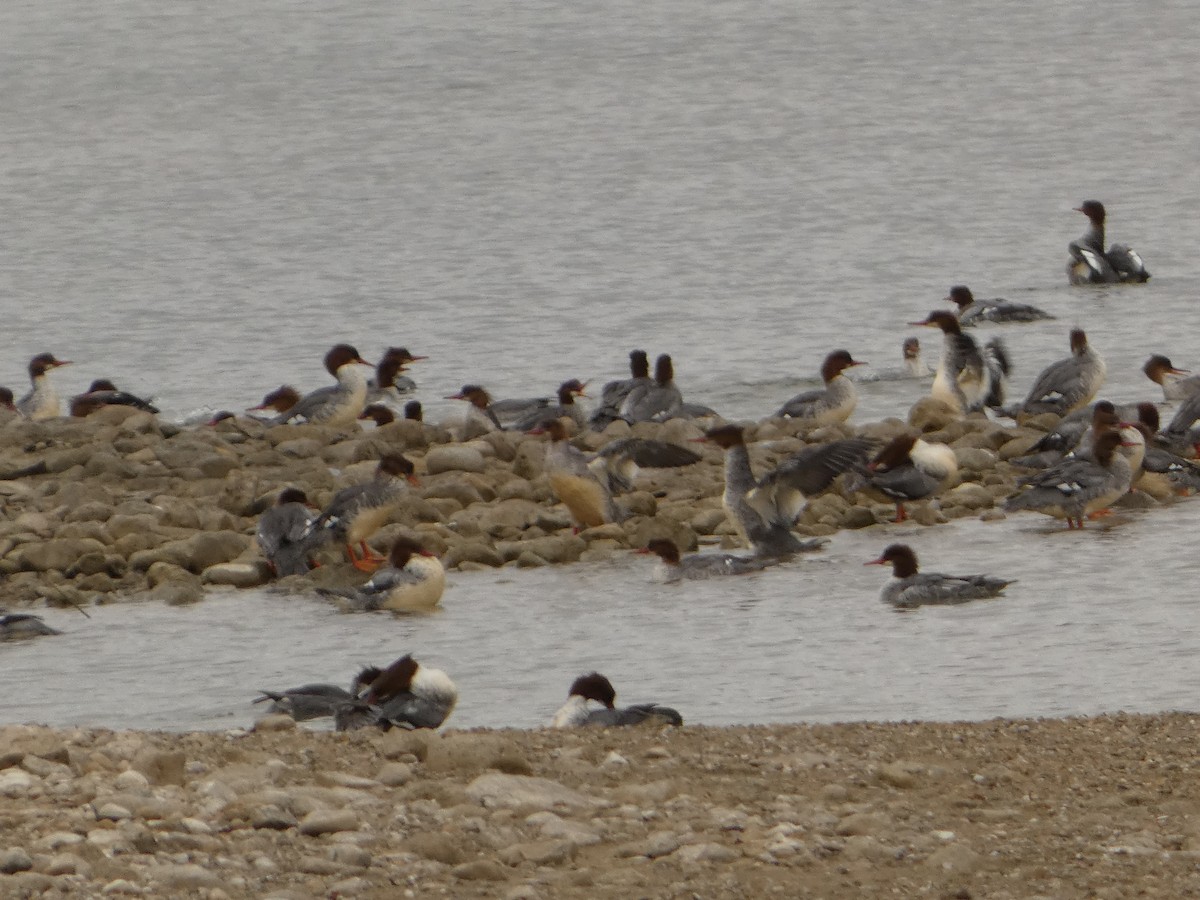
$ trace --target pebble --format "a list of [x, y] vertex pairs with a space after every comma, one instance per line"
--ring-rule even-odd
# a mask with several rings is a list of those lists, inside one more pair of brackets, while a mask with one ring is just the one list
[[0, 851], [0, 873], [9, 874], [30, 870], [33, 865], [33, 861], [27, 852], [18, 846]]
[[312, 836], [344, 831], [352, 831], [358, 829], [358, 818], [351, 810], [342, 810], [319, 809], [309, 813], [299, 822], [298, 829], [301, 834]]
[[551, 780], [537, 777], [496, 773], [490, 773], [479, 776], [466, 787], [467, 797], [488, 808], [517, 808], [548, 809], [561, 808], [574, 810], [593, 809], [605, 805], [602, 801], [587, 796]]

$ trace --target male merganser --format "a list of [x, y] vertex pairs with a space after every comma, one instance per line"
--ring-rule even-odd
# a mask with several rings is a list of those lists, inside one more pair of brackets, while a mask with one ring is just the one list
[[416, 400], [411, 400], [404, 405], [403, 414], [405, 419], [410, 421], [423, 422], [423, 408], [421, 402]]
[[931, 391], [932, 396], [943, 401], [965, 413], [980, 410], [984, 407], [998, 407], [1003, 404], [1005, 380], [1011, 368], [1006, 349], [998, 338], [994, 338], [981, 350], [973, 338], [962, 333], [958, 319], [950, 312], [940, 310], [930, 312], [926, 319], [911, 325], [941, 328], [944, 337], [943, 351]]
[[396, 538], [388, 557], [389, 565], [376, 571], [369, 581], [359, 587], [340, 589], [319, 589], [319, 593], [349, 601], [348, 607], [355, 611], [389, 610], [407, 612], [426, 612], [437, 607], [445, 587], [445, 571], [440, 560], [414, 540], [401, 536]]
[[629, 355], [631, 378], [611, 381], [603, 386], [599, 405], [589, 420], [589, 426], [596, 430], [602, 430], [614, 421], [620, 418], [620, 410], [629, 394], [637, 388], [647, 388], [653, 384], [653, 380], [650, 376], [648, 356], [644, 350], [632, 350]]
[[904, 522], [908, 516], [903, 504], [931, 497], [949, 485], [958, 474], [956, 457], [952, 449], [946, 445], [927, 442], [912, 434], [903, 434], [891, 440], [866, 467], [866, 473], [860, 473], [862, 483], [848, 486], [880, 495], [896, 505], [895, 522]]
[[58, 360], [52, 353], [42, 353], [32, 358], [28, 366], [32, 387], [31, 391], [17, 402], [16, 407], [24, 416], [32, 420], [39, 421], [58, 417], [60, 413], [60, 399], [46, 375], [52, 369], [71, 364], [70, 361]]
[[1168, 401], [1182, 401], [1200, 393], [1200, 375], [1190, 375], [1189, 370], [1175, 368], [1168, 357], [1156, 353], [1150, 357], [1143, 367], [1144, 374], [1162, 388], [1164, 399]]
[[1106, 365], [1098, 353], [1091, 347], [1083, 330], [1075, 327], [1070, 333], [1071, 356], [1053, 363], [1040, 373], [1018, 411], [1018, 416], [1031, 416], [1048, 412], [1063, 416], [1090, 403], [1105, 381]]
[[1069, 528], [1083, 527], [1083, 518], [1106, 508], [1129, 489], [1133, 472], [1129, 459], [1117, 449], [1127, 443], [1119, 430], [1109, 430], [1098, 436], [1093, 452], [1094, 460], [1070, 457], [1028, 479], [1024, 490], [1009, 497], [1004, 504], [1005, 511], [1032, 510], [1066, 520]]
[[971, 600], [997, 598], [1012, 581], [985, 575], [954, 576], [938, 573], [919, 573], [917, 559], [913, 550], [907, 544], [892, 544], [887, 547], [879, 558], [863, 565], [882, 565], [891, 564], [895, 580], [885, 586], [881, 593], [881, 600], [898, 608], [913, 608], [923, 605], [948, 605], [965, 603]]
[[530, 430], [529, 434], [547, 434], [551, 442], [546, 450], [543, 465], [551, 488], [562, 503], [566, 505], [578, 528], [594, 527], [606, 523], [617, 522], [624, 518], [624, 512], [617, 507], [607, 486], [589, 466], [589, 458], [570, 443], [564, 421], [557, 418], [541, 428]]
[[[354, 567], [364, 571], [374, 571], [386, 558], [372, 555], [365, 541], [388, 521], [405, 496], [406, 487], [402, 479], [416, 485], [413, 463], [401, 454], [394, 454], [381, 457], [372, 481], [350, 486], [337, 492], [327, 507], [312, 523], [304, 539], [308, 548], [313, 549], [327, 542], [334, 541], [344, 544], [349, 560]], [[361, 549], [364, 556], [358, 558], [353, 550], [356, 543]]]
[[1120, 244], [1113, 244], [1106, 253], [1104, 249], [1106, 212], [1103, 204], [1095, 200], [1086, 200], [1075, 210], [1087, 216], [1090, 222], [1088, 230], [1077, 240], [1069, 244], [1070, 260], [1067, 265], [1068, 283], [1075, 285], [1115, 283], [1145, 283], [1150, 277], [1139, 254], [1131, 248]]
[[259, 519], [256, 530], [257, 542], [272, 571], [280, 577], [307, 573], [311, 566], [308, 555], [311, 549], [311, 530], [315, 517], [304, 490], [288, 486], [279, 493], [275, 505], [266, 510]]
[[620, 412], [622, 417], [631, 423], [654, 420], [664, 421], [674, 416], [683, 403], [682, 395], [674, 382], [673, 362], [669, 354], [662, 354], [656, 359], [654, 383], [635, 386], [629, 393], [622, 404]]
[[[581, 405], [575, 402], [576, 397], [586, 397], [586, 383], [574, 378], [561, 384], [557, 392], [558, 404], [533, 409], [519, 417], [508, 427], [512, 430], [526, 432], [536, 428], [543, 427], [551, 421], [565, 417], [571, 419], [577, 428], [582, 428], [587, 421], [586, 412]], [[498, 404], [493, 404], [493, 412], [502, 420], [509, 411], [503, 408], [497, 411]], [[501, 404], [513, 401], [500, 401]]]
[[909, 337], [903, 340], [902, 349], [902, 355], [905, 371], [909, 377], [922, 378], [930, 375], [930, 370], [922, 358], [919, 340], [915, 337]]
[[1010, 460], [1013, 464], [1025, 468], [1043, 469], [1056, 463], [1069, 453], [1079, 450], [1090, 455], [1096, 435], [1117, 425], [1121, 420], [1114, 405], [1110, 401], [1102, 400], [1096, 402], [1090, 409], [1083, 407], [1062, 418], [1053, 430], [1042, 436], [1029, 450], [1027, 454]]
[[702, 458], [700, 454], [672, 443], [651, 439], [627, 438], [610, 442], [598, 450], [589, 465], [593, 472], [603, 477], [611, 494], [627, 493], [634, 489], [634, 479], [639, 468], [676, 468], [694, 464]]
[[0, 641], [21, 640], [43, 636], [58, 635], [63, 633], [46, 624], [40, 616], [28, 613], [8, 613], [0, 607]]
[[154, 414], [159, 413], [159, 409], [146, 400], [124, 391], [118, 390], [111, 380], [105, 379], [97, 379], [92, 382], [86, 393], [74, 397], [71, 402], [70, 415], [78, 418], [85, 417], [104, 406], [115, 405], [131, 407]]
[[350, 692], [336, 685], [325, 683], [313, 683], [282, 691], [261, 690], [260, 695], [252, 703], [261, 703], [269, 700], [273, 701], [267, 712], [271, 714], [287, 714], [297, 721], [305, 721], [318, 718], [335, 716], [339, 710], [354, 703], [359, 693], [381, 674], [382, 670], [375, 667], [367, 667], [354, 677]]
[[366, 404], [367, 390], [367, 378], [358, 366], [371, 366], [352, 345], [338, 343], [324, 356], [325, 369], [338, 380], [338, 384], [318, 389], [308, 394], [274, 420], [275, 424], [282, 424], [297, 419], [329, 425], [342, 425], [354, 423]]
[[1055, 319], [1055, 317], [1031, 305], [1012, 302], [1002, 299], [979, 300], [974, 297], [970, 289], [963, 284], [951, 287], [946, 300], [957, 305], [957, 314], [960, 324], [964, 327], [974, 326], [982, 322], [1003, 323], [1024, 323], [1041, 320]]
[[716, 576], [749, 574], [779, 563], [779, 558], [753, 556], [749, 557], [725, 553], [693, 554], [681, 558], [679, 547], [670, 539], [651, 539], [644, 548], [635, 552], [642, 554], [653, 554], [659, 558], [661, 580], [668, 584], [683, 580], [705, 579]]
[[800, 541], [791, 529], [809, 498], [829, 488], [840, 473], [861, 468], [875, 443], [865, 439], [846, 439], [808, 447], [783, 461], [776, 469], [757, 479], [753, 472], [742, 426], [725, 425], [706, 432], [703, 439], [725, 449], [725, 485], [722, 501], [727, 514], [743, 538], [758, 555], [771, 557], [818, 549], [825, 542], [821, 540]]
[[795, 396], [784, 404], [775, 415], [800, 420], [814, 427], [843, 423], [850, 417], [857, 403], [857, 391], [853, 383], [844, 374], [845, 369], [865, 364], [855, 360], [847, 350], [835, 350], [825, 357], [820, 373], [825, 386], [821, 389], [804, 392]]
[[385, 401], [400, 402], [403, 395], [411, 393], [416, 390], [416, 382], [403, 374], [409, 364], [426, 359], [428, 357], [412, 355], [407, 348], [392, 347], [387, 350], [376, 365], [374, 377], [368, 381], [367, 403], [376, 403]]
[[[615, 708], [615, 689], [606, 677], [596, 672], [592, 672], [575, 679], [570, 688], [567, 701], [556, 713], [552, 721], [552, 728], [564, 728], [586, 726], [599, 726], [604, 727], [637, 725], [648, 722], [652, 724], [683, 726], [682, 716], [674, 709], [652, 703], [636, 705], [620, 709]], [[600, 704], [599, 708], [589, 706], [589, 701]]]
[[499, 418], [491, 408], [492, 401], [490, 395], [482, 386], [475, 384], [467, 384], [456, 394], [448, 396], [444, 399], [463, 400], [469, 404], [466, 415], [461, 439], [465, 441], [503, 428]]
[[[443, 724], [456, 706], [458, 694], [455, 684], [444, 671], [422, 666], [408, 653], [379, 673], [359, 695], [356, 704], [340, 708], [335, 716], [337, 730], [346, 730], [357, 725], [373, 724], [385, 730], [395, 727], [410, 729], [425, 728], [434, 729]], [[367, 708], [366, 722], [362, 721], [363, 705]], [[351, 725], [350, 718], [359, 718]]]
[[363, 411], [358, 418], [363, 421], [373, 421], [377, 428], [395, 422], [395, 413], [388, 407], [380, 403], [372, 403], [365, 407]]

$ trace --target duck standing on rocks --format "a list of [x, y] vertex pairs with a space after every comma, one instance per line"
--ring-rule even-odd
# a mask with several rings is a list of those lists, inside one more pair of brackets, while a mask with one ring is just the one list
[[1054, 362], [1040, 373], [1018, 411], [1018, 418], [1049, 412], [1062, 417], [1090, 403], [1105, 381], [1106, 365], [1101, 357], [1090, 345], [1083, 329], [1075, 328], [1070, 333], [1071, 356]]
[[924, 441], [912, 434], [902, 434], [890, 441], [866, 467], [865, 475], [860, 474], [861, 484], [853, 483], [846, 487], [857, 490], [864, 489], [896, 504], [895, 522], [902, 522], [908, 519], [904, 504], [930, 497], [949, 485], [956, 478], [958, 471], [956, 456], [949, 446]]
[[368, 381], [367, 403], [393, 402], [398, 404], [404, 395], [412, 393], [417, 387], [415, 381], [403, 373], [411, 363], [427, 359], [427, 357], [412, 355], [407, 348], [392, 347], [387, 349], [375, 367], [375, 376]]
[[1107, 430], [1097, 438], [1093, 452], [1094, 460], [1070, 457], [1028, 479], [1023, 490], [1007, 499], [1004, 506], [1005, 511], [1031, 510], [1066, 520], [1069, 528], [1083, 528], [1084, 517], [1098, 513], [1120, 498], [1130, 487], [1133, 471], [1130, 461], [1117, 449], [1127, 442], [1119, 430]]
[[318, 718], [335, 716], [339, 709], [354, 703], [359, 693], [381, 674], [382, 670], [374, 667], [366, 667], [354, 678], [349, 691], [336, 685], [325, 683], [313, 683], [282, 691], [262, 690], [253, 703], [273, 701], [267, 712], [271, 714], [285, 714], [300, 722]]
[[951, 287], [946, 300], [957, 305], [957, 314], [961, 327], [971, 327], [983, 322], [1000, 323], [1025, 323], [1042, 320], [1050, 320], [1056, 318], [1034, 306], [1000, 299], [980, 300], [976, 299], [969, 288], [963, 284]]
[[1160, 354], [1153, 354], [1143, 367], [1144, 374], [1152, 381], [1161, 386], [1165, 401], [1184, 401], [1200, 392], [1200, 375], [1191, 375], [1189, 370], [1175, 368], [1168, 357]]
[[58, 360], [52, 353], [42, 353], [33, 357], [28, 365], [28, 369], [32, 385], [31, 391], [17, 402], [16, 407], [26, 418], [37, 421], [41, 421], [58, 417], [60, 413], [60, 398], [47, 377], [52, 369], [72, 364], [69, 360]]
[[650, 384], [642, 384], [633, 388], [626, 397], [621, 407], [620, 416], [630, 423], [648, 421], [664, 421], [674, 416], [683, 405], [682, 394], [675, 384], [672, 357], [667, 354], [661, 354], [656, 360], [654, 381]]
[[981, 410], [985, 407], [998, 407], [1003, 404], [1005, 381], [1012, 368], [1004, 344], [995, 337], [981, 349], [972, 337], [963, 334], [957, 316], [944, 310], [931, 311], [924, 321], [909, 323], [916, 326], [937, 327], [943, 332], [943, 351], [931, 391], [931, 395], [964, 413]]
[[256, 540], [273, 573], [278, 577], [305, 574], [311, 567], [308, 555], [310, 549], [308, 537], [315, 518], [304, 491], [293, 487], [287, 487], [280, 492], [274, 505], [262, 514], [256, 527]]
[[[458, 694], [455, 684], [443, 670], [422, 667], [410, 654], [406, 654], [375, 676], [360, 693], [355, 703], [341, 707], [335, 715], [335, 726], [339, 731], [373, 724], [385, 730], [395, 727], [408, 729], [437, 728], [444, 723], [456, 706]], [[365, 670], [359, 677], [363, 681], [370, 670]]]
[[[372, 555], [365, 541], [388, 521], [405, 496], [406, 487], [401, 478], [413, 484], [417, 483], [412, 462], [399, 453], [381, 457], [372, 481], [350, 486], [338, 491], [324, 511], [313, 521], [303, 540], [307, 549], [312, 550], [328, 542], [344, 543], [350, 564], [363, 571], [374, 571], [386, 558]], [[362, 558], [356, 557], [354, 550], [355, 543], [362, 549]]]
[[1127, 283], [1144, 283], [1151, 277], [1138, 253], [1126, 245], [1114, 244], [1106, 251], [1104, 250], [1106, 210], [1101, 202], [1094, 200], [1086, 200], [1075, 210], [1087, 216], [1090, 223], [1088, 230], [1078, 239], [1069, 244], [1070, 259], [1067, 265], [1068, 282], [1072, 285]]
[[[558, 403], [554, 405], [536, 406], [524, 414], [517, 416], [510, 426], [511, 430], [526, 432], [539, 427], [544, 427], [551, 421], [565, 417], [571, 419], [577, 428], [583, 428], [587, 419], [586, 412], [581, 405], [575, 402], [575, 397], [586, 397], [586, 383], [575, 379], [570, 379], [559, 386], [557, 393]], [[497, 410], [494, 403], [493, 411], [502, 421], [511, 415], [512, 410], [503, 408]], [[540, 400], [525, 401], [532, 406], [540, 402]], [[517, 401], [500, 401], [500, 403], [513, 403]]]
[[118, 390], [113, 382], [107, 379], [97, 379], [92, 382], [86, 393], [74, 397], [71, 402], [70, 415], [81, 419], [105, 406], [127, 406], [153, 414], [159, 414], [159, 409], [146, 400], [124, 391]]
[[22, 640], [45, 636], [60, 635], [62, 632], [47, 625], [41, 617], [31, 613], [8, 613], [6, 609], [0, 608], [0, 642], [5, 641]]
[[402, 612], [427, 612], [437, 608], [445, 588], [445, 571], [440, 560], [417, 541], [400, 535], [394, 542], [388, 557], [389, 564], [375, 572], [369, 581], [358, 587], [338, 589], [318, 589], [319, 594], [344, 599], [349, 610], [358, 611], [392, 610]]
[[285, 384], [267, 393], [259, 404], [246, 410], [251, 413], [272, 410], [278, 414], [286, 413], [295, 407], [301, 399], [301, 395], [297, 389], [290, 385]]
[[662, 582], [673, 583], [686, 579], [693, 580], [729, 575], [742, 575], [760, 571], [779, 562], [779, 558], [760, 557], [754, 556], [748, 557], [725, 553], [681, 555], [678, 546], [670, 539], [651, 539], [645, 548], [635, 551], [640, 554], [653, 554], [659, 558]]
[[725, 450], [725, 486], [722, 501], [727, 514], [744, 539], [759, 556], [774, 557], [818, 549], [824, 540], [800, 541], [791, 529], [809, 498], [829, 488], [839, 474], [859, 468], [865, 464], [874, 442], [866, 439], [846, 439], [808, 447], [785, 460], [775, 469], [760, 478], [755, 477], [751, 465], [743, 428], [736, 425], [724, 425], [707, 431], [701, 440], [713, 443]]
[[1054, 464], [1078, 448], [1090, 455], [1096, 436], [1121, 422], [1115, 407], [1110, 401], [1102, 400], [1096, 402], [1090, 409], [1082, 408], [1062, 418], [1052, 431], [1048, 432], [1032, 445], [1026, 455], [1011, 459], [1012, 464], [1025, 468], [1044, 469]]
[[614, 421], [621, 418], [620, 411], [624, 402], [631, 392], [639, 388], [647, 388], [653, 384], [653, 380], [650, 376], [648, 356], [644, 350], [637, 349], [629, 352], [630, 378], [611, 381], [603, 386], [599, 405], [589, 420], [589, 426], [595, 430], [601, 431]]
[[462, 400], [469, 404], [464, 422], [461, 440], [465, 441], [503, 428], [501, 421], [492, 408], [492, 397], [480, 384], [465, 384], [457, 394], [447, 396], [445, 399]]
[[366, 404], [367, 392], [367, 377], [358, 366], [371, 366], [372, 364], [363, 359], [355, 348], [348, 344], [337, 344], [326, 353], [324, 360], [325, 369], [337, 380], [337, 384], [318, 389], [306, 395], [274, 420], [274, 424], [283, 424], [298, 418], [308, 422], [330, 425], [345, 425], [354, 423]]
[[622, 520], [625, 516], [615, 503], [608, 487], [589, 466], [589, 459], [584, 453], [570, 443], [564, 419], [555, 419], [544, 426], [528, 431], [530, 435], [546, 434], [550, 441], [545, 453], [543, 465], [551, 488], [560, 501], [567, 507], [578, 529], [588, 528]]
[[[576, 678], [570, 688], [567, 701], [556, 713], [552, 721], [552, 728], [567, 728], [585, 726], [598, 726], [605, 727], [638, 725], [644, 723], [683, 726], [682, 716], [674, 709], [652, 703], [636, 705], [619, 709], [615, 707], [615, 690], [609, 679], [595, 671]], [[596, 702], [600, 707], [588, 705]]]
[[890, 544], [878, 558], [863, 565], [882, 565], [891, 564], [895, 580], [885, 586], [881, 594], [881, 600], [897, 608], [908, 609], [924, 605], [948, 605], [965, 603], [972, 600], [998, 597], [1007, 586], [1016, 582], [985, 575], [954, 576], [938, 573], [919, 573], [916, 554], [909, 545]]
[[813, 427], [842, 423], [848, 420], [856, 406], [858, 395], [854, 384], [844, 374], [846, 369], [865, 364], [855, 360], [847, 350], [835, 350], [829, 354], [824, 361], [820, 372], [825, 388], [799, 393], [782, 406], [775, 415], [802, 421]]

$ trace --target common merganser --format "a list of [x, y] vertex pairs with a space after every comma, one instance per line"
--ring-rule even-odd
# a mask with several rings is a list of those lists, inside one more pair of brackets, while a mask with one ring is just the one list
[[16, 407], [14, 401], [14, 394], [12, 390], [6, 387], [0, 387], [0, 408], [9, 410], [16, 411]]
[[1098, 353], [1091, 347], [1083, 330], [1075, 327], [1070, 333], [1071, 356], [1053, 363], [1040, 373], [1018, 411], [1019, 416], [1031, 416], [1048, 412], [1063, 416], [1090, 403], [1105, 381], [1106, 365]]
[[588, 466], [598, 475], [602, 475], [610, 492], [615, 495], [632, 491], [637, 471], [641, 468], [676, 468], [694, 464], [702, 458], [700, 454], [672, 443], [651, 439], [627, 438], [610, 442], [598, 450]]
[[387, 401], [399, 403], [403, 395], [409, 394], [416, 390], [416, 381], [402, 374], [410, 363], [427, 359], [427, 356], [413, 356], [407, 348], [392, 347], [387, 349], [375, 367], [375, 376], [368, 381], [367, 403], [376, 403]]
[[594, 527], [606, 523], [617, 522], [624, 518], [624, 513], [615, 503], [606, 483], [589, 467], [589, 458], [569, 442], [566, 427], [562, 419], [555, 419], [543, 427], [530, 430], [529, 434], [547, 434], [550, 441], [545, 453], [543, 466], [551, 488], [560, 501], [566, 505], [578, 528]]
[[1117, 283], [1143, 283], [1151, 277], [1138, 253], [1131, 248], [1120, 244], [1113, 244], [1106, 253], [1104, 249], [1106, 212], [1103, 204], [1095, 200], [1087, 200], [1074, 210], [1087, 216], [1090, 223], [1088, 230], [1078, 239], [1069, 244], [1070, 260], [1067, 265], [1068, 282], [1073, 285]]
[[410, 421], [423, 422], [423, 408], [421, 402], [416, 400], [411, 400], [404, 405], [403, 414], [405, 419]]
[[298, 390], [292, 386], [285, 384], [267, 393], [259, 404], [248, 408], [248, 412], [256, 412], [272, 410], [278, 413], [285, 413], [294, 408], [301, 401], [301, 396]]
[[1143, 371], [1146, 376], [1161, 387], [1165, 401], [1184, 401], [1200, 392], [1200, 375], [1190, 375], [1189, 370], [1175, 368], [1168, 357], [1156, 353], [1150, 357], [1143, 367]]
[[800, 541], [791, 529], [809, 498], [829, 488], [840, 473], [861, 468], [875, 443], [865, 439], [846, 439], [808, 447], [786, 459], [775, 469], [760, 478], [755, 477], [751, 465], [743, 428], [736, 425], [725, 425], [707, 431], [702, 439], [725, 449], [725, 485], [722, 501], [727, 514], [743, 538], [758, 555], [771, 557], [818, 549], [825, 542], [819, 539]]
[[1184, 493], [1194, 493], [1200, 490], [1200, 465], [1173, 452], [1157, 442], [1157, 434], [1160, 423], [1158, 408], [1152, 403], [1138, 403], [1138, 424], [1142, 428], [1146, 446], [1142, 465], [1146, 473], [1164, 476], [1173, 488]]
[[946, 445], [927, 442], [912, 434], [902, 434], [893, 439], [867, 464], [865, 473], [860, 473], [861, 484], [847, 485], [857, 490], [864, 489], [896, 504], [895, 523], [904, 521], [908, 518], [904, 503], [929, 498], [946, 487], [956, 478], [958, 471], [956, 457], [952, 449]]
[[[566, 417], [571, 419], [578, 428], [582, 428], [587, 421], [586, 412], [582, 406], [575, 402], [575, 397], [586, 397], [586, 383], [574, 378], [560, 384], [557, 393], [558, 404], [534, 409], [524, 415], [520, 416], [509, 426], [512, 430], [525, 432], [541, 427], [554, 420]], [[498, 404], [492, 404], [492, 410], [499, 419], [503, 420], [507, 414], [507, 410], [497, 409]]]
[[599, 405], [589, 420], [589, 426], [596, 430], [602, 430], [614, 421], [621, 418], [620, 412], [624, 402], [631, 392], [640, 387], [645, 388], [653, 385], [653, 380], [650, 376], [648, 356], [644, 350], [632, 350], [629, 355], [631, 378], [611, 381], [603, 386]]
[[319, 589], [319, 593], [349, 601], [348, 608], [357, 611], [391, 610], [405, 612], [422, 612], [434, 610], [439, 603], [445, 588], [445, 571], [440, 560], [418, 542], [401, 535], [394, 542], [389, 554], [389, 564], [375, 572], [369, 581], [359, 587], [339, 589]]
[[640, 554], [653, 554], [659, 558], [660, 579], [666, 583], [674, 583], [685, 579], [694, 580], [720, 576], [750, 574], [776, 564], [780, 561], [777, 557], [740, 556], [728, 553], [694, 554], [681, 557], [680, 550], [674, 542], [668, 539], [657, 538], [649, 541], [644, 549], [635, 551]]
[[1011, 368], [1006, 349], [998, 338], [992, 338], [982, 351], [973, 338], [962, 333], [958, 318], [945, 310], [931, 311], [926, 319], [911, 325], [941, 328], [944, 337], [943, 351], [931, 391], [932, 396], [965, 413], [1003, 405], [1005, 380]]
[[915, 337], [909, 337], [903, 340], [902, 349], [902, 356], [906, 373], [909, 377], [922, 378], [929, 375], [930, 371], [921, 354], [919, 339]]
[[965, 603], [972, 600], [998, 597], [1015, 580], [1006, 580], [986, 575], [956, 576], [938, 573], [919, 573], [916, 554], [907, 544], [893, 544], [886, 547], [879, 558], [863, 565], [891, 565], [895, 580], [886, 585], [881, 592], [881, 600], [898, 608], [909, 609], [924, 605], [949, 605]]
[[[337, 730], [347, 730], [348, 719], [356, 716], [359, 720], [352, 725], [373, 724], [385, 730], [395, 727], [410, 729], [424, 728], [433, 729], [443, 724], [456, 706], [458, 694], [455, 684], [444, 671], [421, 666], [410, 654], [406, 654], [381, 671], [360, 694], [357, 704], [340, 708], [335, 716]], [[362, 721], [363, 704], [369, 709], [366, 721]]]
[[1117, 449], [1127, 443], [1119, 430], [1104, 431], [1097, 439], [1093, 452], [1094, 460], [1068, 458], [1028, 479], [1024, 490], [1007, 498], [1004, 507], [1006, 511], [1031, 510], [1066, 520], [1069, 528], [1083, 527], [1084, 518], [1106, 508], [1129, 489], [1133, 471], [1129, 459]]
[[662, 354], [656, 359], [654, 383], [635, 386], [625, 398], [620, 411], [621, 417], [632, 423], [655, 420], [664, 421], [674, 416], [683, 403], [682, 395], [674, 382], [673, 359], [667, 354]]
[[494, 431], [501, 430], [503, 426], [491, 406], [492, 401], [490, 395], [482, 386], [475, 384], [467, 384], [456, 394], [448, 396], [444, 399], [461, 400], [469, 403], [463, 426], [462, 440], [466, 441]]
[[103, 407], [111, 405], [128, 406], [154, 414], [159, 414], [159, 409], [146, 400], [124, 391], [118, 390], [113, 382], [107, 379], [97, 379], [92, 382], [86, 393], [78, 395], [71, 399], [70, 416], [80, 418], [85, 417]]
[[311, 566], [309, 559], [311, 530], [316, 517], [303, 490], [289, 486], [280, 492], [274, 505], [261, 515], [256, 528], [256, 540], [272, 571], [280, 577], [307, 573]]
[[32, 420], [39, 421], [54, 418], [60, 416], [60, 400], [47, 375], [52, 369], [71, 364], [70, 360], [58, 360], [52, 353], [42, 353], [33, 357], [28, 366], [32, 387], [31, 391], [17, 402], [16, 407], [24, 416]]
[[1195, 447], [1200, 438], [1200, 427], [1196, 427], [1196, 423], [1200, 418], [1200, 392], [1181, 403], [1167, 427], [1160, 437], [1173, 449], [1178, 447], [1182, 449], [1184, 445], [1189, 449]]
[[367, 667], [354, 677], [349, 691], [335, 685], [326, 683], [313, 683], [281, 691], [260, 690], [260, 696], [251, 702], [258, 704], [269, 700], [273, 701], [266, 713], [290, 715], [295, 721], [306, 721], [318, 718], [333, 717], [343, 708], [354, 703], [359, 693], [381, 674], [382, 670], [374, 667]]
[[277, 425], [297, 419], [329, 425], [344, 425], [354, 423], [366, 404], [367, 390], [367, 377], [358, 366], [371, 366], [372, 364], [361, 358], [357, 350], [349, 344], [337, 344], [324, 356], [325, 369], [338, 380], [338, 384], [318, 389], [308, 394], [274, 420]]
[[0, 609], [0, 641], [24, 640], [42, 636], [60, 635], [62, 632], [47, 625], [41, 617], [31, 613], [7, 613], [4, 609]]
[[795, 396], [784, 404], [775, 415], [800, 420], [814, 427], [843, 423], [849, 418], [856, 406], [858, 397], [857, 390], [852, 382], [843, 374], [846, 369], [865, 364], [855, 360], [847, 350], [835, 350], [825, 357], [820, 373], [825, 386], [821, 389], [804, 392]]
[[[595, 671], [576, 678], [570, 688], [567, 701], [556, 713], [552, 721], [552, 728], [565, 728], [587, 726], [605, 727], [638, 725], [644, 723], [679, 726], [683, 725], [682, 716], [674, 709], [652, 703], [636, 705], [619, 709], [615, 707], [615, 691], [609, 679]], [[588, 703], [599, 703], [599, 709]]]
[[1048, 432], [1033, 445], [1027, 454], [1010, 460], [1013, 464], [1025, 468], [1044, 469], [1056, 463], [1069, 453], [1079, 450], [1090, 455], [1096, 435], [1120, 423], [1121, 419], [1112, 403], [1106, 400], [1096, 401], [1090, 409], [1083, 407], [1062, 418], [1053, 430]]
[[1057, 318], [1031, 305], [1012, 302], [1000, 298], [985, 300], [976, 299], [969, 288], [963, 284], [951, 287], [946, 300], [957, 305], [957, 314], [960, 324], [964, 327], [974, 326], [982, 322], [1003, 323], [1024, 323]]
[[[403, 478], [413, 484], [417, 483], [412, 462], [399, 453], [381, 457], [372, 481], [350, 486], [337, 492], [323, 512], [313, 521], [304, 540], [311, 550], [333, 540], [344, 544], [349, 560], [354, 567], [364, 571], [374, 571], [386, 558], [372, 555], [365, 541], [388, 521], [407, 493]], [[356, 543], [361, 548], [363, 556], [358, 558], [353, 550]]]
[[373, 421], [377, 428], [395, 422], [395, 414], [390, 408], [380, 403], [372, 403], [365, 407], [363, 411], [358, 418], [363, 421]]

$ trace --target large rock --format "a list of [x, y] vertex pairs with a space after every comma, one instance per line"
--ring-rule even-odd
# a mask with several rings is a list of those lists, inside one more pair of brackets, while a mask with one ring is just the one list
[[63, 571], [71, 567], [79, 558], [91, 553], [104, 553], [106, 547], [98, 540], [86, 538], [79, 539], [56, 539], [25, 544], [18, 551], [17, 561], [22, 569], [43, 572], [52, 570]]
[[470, 447], [456, 446], [450, 445], [437, 447], [430, 449], [425, 458], [425, 465], [427, 472], [431, 475], [452, 471], [471, 472], [483, 472], [485, 468], [485, 461], [482, 453], [478, 450]]

